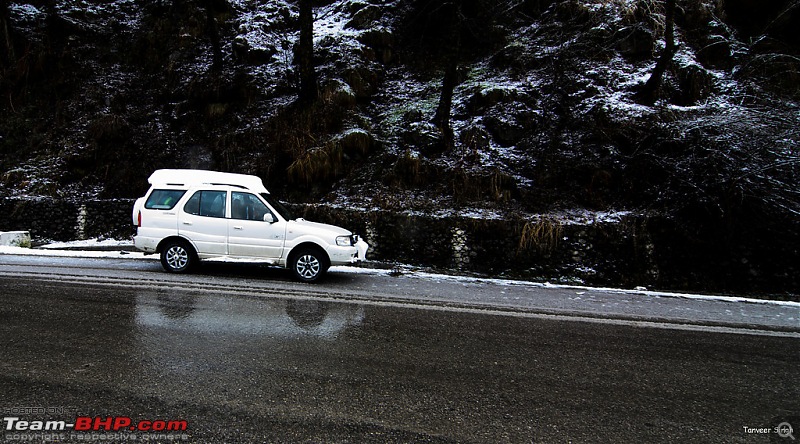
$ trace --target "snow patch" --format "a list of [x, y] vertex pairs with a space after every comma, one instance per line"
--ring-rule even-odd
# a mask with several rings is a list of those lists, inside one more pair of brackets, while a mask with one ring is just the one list
[[[502, 287], [523, 287], [574, 290], [580, 295], [591, 299], [594, 293], [612, 293], [624, 295], [640, 295], [652, 297], [676, 298], [736, 303], [744, 303], [792, 307], [800, 309], [800, 302], [770, 300], [730, 296], [708, 295], [647, 290], [639, 288], [635, 289], [625, 289], [606, 287], [593, 287], [574, 285], [567, 285], [503, 279], [448, 275], [418, 271], [405, 267], [403, 276], [437, 282], [453, 282], [468, 285], [482, 285], [487, 284]], [[389, 275], [390, 271], [385, 270], [362, 268], [347, 266], [336, 266], [329, 269], [334, 272], [375, 275]]]
[[30, 4], [25, 3], [21, 4], [13, 3], [8, 6], [11, 14], [18, 16], [21, 20], [28, 21], [33, 21], [38, 19], [44, 17], [44, 13], [34, 6]]
[[160, 258], [156, 255], [145, 255], [144, 253], [115, 250], [111, 251], [64, 250], [48, 249], [35, 249], [16, 247], [0, 246], [0, 255], [17, 255], [40, 256], [62, 257], [85, 258], [106, 258], [147, 259], [157, 260]]
[[98, 248], [123, 247], [133, 247], [133, 242], [129, 240], [107, 239], [94, 238], [92, 239], [80, 240], [65, 242], [55, 242], [43, 245], [37, 248], [40, 248], [49, 250], [62, 249]]

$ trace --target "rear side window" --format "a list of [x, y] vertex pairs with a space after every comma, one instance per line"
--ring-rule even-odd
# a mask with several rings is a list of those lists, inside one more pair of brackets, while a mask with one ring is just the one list
[[184, 190], [167, 190], [155, 189], [150, 195], [145, 203], [145, 209], [169, 210], [173, 209], [185, 192]]
[[226, 191], [197, 191], [187, 202], [184, 207], [184, 211], [190, 214], [202, 216], [224, 218], [226, 211]]

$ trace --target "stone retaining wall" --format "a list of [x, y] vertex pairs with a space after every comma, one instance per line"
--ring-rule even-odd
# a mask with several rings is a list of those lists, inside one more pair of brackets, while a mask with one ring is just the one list
[[122, 239], [129, 238], [132, 232], [131, 219], [133, 199], [95, 200], [80, 202], [40, 198], [5, 198], [0, 200], [0, 231], [23, 230], [30, 231], [34, 242], [63, 241], [101, 237]]
[[[602, 223], [562, 225], [550, 218], [537, 221], [492, 219], [486, 220], [464, 217], [434, 217], [378, 211], [367, 212], [339, 209], [318, 205], [294, 205], [295, 211], [310, 220], [343, 226], [363, 236], [371, 245], [369, 259], [500, 276], [527, 277], [558, 282], [626, 285], [643, 284], [658, 273], [652, 269], [652, 260], [642, 258], [648, 250], [643, 240], [626, 233], [628, 225], [617, 223]], [[0, 200], [0, 214], [8, 215], [0, 221], [0, 230], [29, 230], [35, 243], [102, 237], [128, 239], [132, 233], [131, 216], [134, 199], [90, 200], [82, 202], [47, 199], [8, 198]]]
[[[639, 286], [662, 289], [717, 292], [725, 291], [753, 293], [786, 292], [789, 299], [795, 299], [798, 282], [798, 239], [786, 239], [780, 252], [772, 246], [737, 238], [715, 236], [715, 230], [709, 229], [707, 235], [687, 234], [673, 218], [656, 215], [626, 215], [609, 220], [565, 221], [551, 216], [505, 219], [486, 219], [456, 216], [447, 217], [401, 214], [385, 211], [362, 211], [334, 208], [323, 205], [294, 205], [295, 212], [309, 220], [342, 226], [363, 236], [371, 246], [368, 258], [375, 261], [431, 267], [436, 269], [478, 273], [496, 277], [524, 278], [541, 281], [606, 286], [634, 287]], [[134, 199], [93, 200], [78, 202], [63, 200], [6, 198], [0, 200], [0, 231], [26, 230], [31, 232], [34, 244], [49, 240], [62, 241], [100, 237], [126, 239], [132, 235], [131, 215]]]
[[538, 217], [530, 219], [478, 219], [470, 217], [437, 217], [401, 214], [382, 211], [359, 212], [320, 206], [308, 206], [300, 210], [306, 219], [340, 225], [363, 235], [371, 246], [370, 257], [379, 260], [485, 274], [492, 276], [520, 277], [562, 283], [633, 286], [653, 284], [660, 276], [653, 255], [654, 249], [646, 232], [633, 228], [642, 223], [642, 216], [627, 216], [615, 221], [579, 223], [564, 223], [550, 217]]

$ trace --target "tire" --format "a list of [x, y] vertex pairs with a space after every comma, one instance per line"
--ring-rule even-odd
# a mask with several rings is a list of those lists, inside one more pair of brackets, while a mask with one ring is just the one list
[[173, 273], [184, 273], [189, 271], [195, 264], [197, 260], [194, 250], [186, 242], [177, 240], [169, 240], [164, 246], [161, 252], [161, 263], [163, 268], [167, 271]]
[[297, 252], [293, 253], [289, 265], [294, 277], [299, 281], [308, 283], [315, 282], [323, 277], [329, 267], [329, 260], [327, 256], [321, 249], [312, 247], [302, 247]]

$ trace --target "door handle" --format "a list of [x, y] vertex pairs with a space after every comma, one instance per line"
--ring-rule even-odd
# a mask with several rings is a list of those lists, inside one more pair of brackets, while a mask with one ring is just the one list
[[192, 222], [190, 221], [184, 221], [182, 222], [184, 225], [188, 225], [191, 226], [192, 224]]
[[232, 227], [236, 230], [243, 230], [243, 226], [234, 226]]

